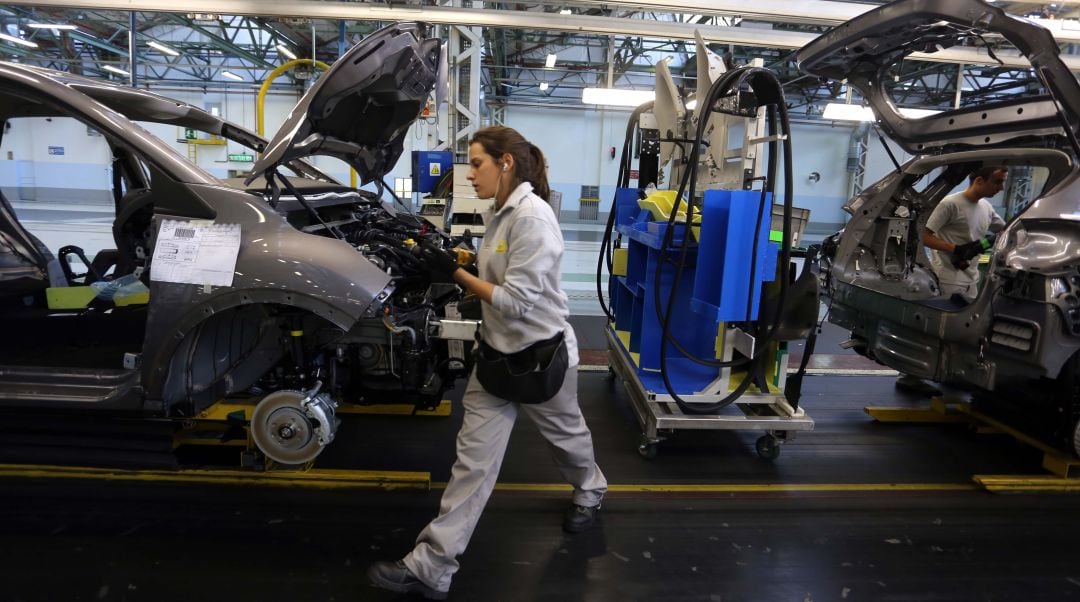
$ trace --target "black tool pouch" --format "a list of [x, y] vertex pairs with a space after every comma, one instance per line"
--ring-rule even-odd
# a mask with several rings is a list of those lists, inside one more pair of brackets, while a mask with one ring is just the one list
[[503, 399], [524, 404], [535, 404], [547, 401], [554, 397], [562, 387], [568, 366], [568, 354], [563, 332], [554, 337], [534, 344], [519, 352], [507, 354], [498, 351], [479, 339], [475, 354], [476, 374], [480, 383], [487, 392]]

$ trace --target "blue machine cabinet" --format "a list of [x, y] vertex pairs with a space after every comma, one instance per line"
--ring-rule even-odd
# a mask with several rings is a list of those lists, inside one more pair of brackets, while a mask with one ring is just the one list
[[[753, 338], [730, 324], [757, 321], [762, 288], [775, 279], [778, 245], [768, 241], [772, 199], [758, 191], [707, 190], [704, 195], [699, 233], [688, 233], [685, 222], [676, 224], [671, 246], [661, 252], [667, 220], [660, 221], [648, 208], [656, 204], [639, 202], [638, 189], [621, 189], [615, 194], [616, 230], [623, 245], [607, 288], [614, 320], [608, 326], [608, 342], [613, 371], [626, 382], [644, 433], [640, 449], [645, 456], [654, 453], [660, 430], [684, 428], [763, 429], [772, 434], [812, 429], [813, 421], [800, 409], [791, 408], [781, 391], [786, 377], [787, 353], [782, 343], [764, 351], [772, 359], [766, 377], [770, 390], [763, 393], [753, 386], [729, 408], [734, 411], [706, 415], [684, 414], [673, 401], [671, 391], [689, 403], [714, 403], [723, 399], [747, 376], [744, 370], [703, 366], [684, 355], [670, 342], [666, 343], [664, 368], [673, 387], [669, 390], [661, 374], [660, 348], [664, 337], [657, 309], [665, 310], [675, 288], [669, 328], [684, 349], [701, 358], [730, 359], [740, 353], [751, 354]], [[680, 268], [679, 260], [683, 237], [693, 236]]]

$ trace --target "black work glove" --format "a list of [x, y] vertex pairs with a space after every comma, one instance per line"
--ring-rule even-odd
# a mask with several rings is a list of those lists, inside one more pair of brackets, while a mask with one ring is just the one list
[[992, 247], [996, 237], [994, 236], [989, 236], [971, 242], [960, 245], [956, 245], [951, 257], [953, 265], [959, 269], [963, 269], [967, 267], [970, 261]]
[[451, 275], [458, 269], [458, 264], [456, 255], [441, 248], [427, 241], [420, 242], [420, 261], [432, 276], [443, 279], [451, 279]]

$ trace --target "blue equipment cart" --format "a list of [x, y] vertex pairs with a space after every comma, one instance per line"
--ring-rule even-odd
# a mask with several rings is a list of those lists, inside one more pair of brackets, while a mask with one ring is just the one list
[[[643, 456], [654, 457], [663, 433], [681, 429], [765, 430], [757, 442], [757, 452], [770, 460], [779, 455], [779, 445], [797, 431], [813, 430], [814, 422], [803, 410], [788, 403], [783, 391], [789, 361], [785, 343], [776, 342], [755, 351], [756, 337], [733, 324], [746, 325], [757, 321], [762, 288], [775, 279], [778, 245], [768, 241], [772, 199], [758, 191], [706, 190], [699, 224], [691, 224], [691, 242], [681, 265], [679, 261], [683, 237], [688, 235], [684, 215], [676, 227], [671, 246], [661, 254], [667, 219], [663, 216], [664, 202], [651, 196], [640, 201], [637, 189], [619, 189], [615, 199], [616, 227], [623, 245], [616, 252], [608, 293], [614, 320], [606, 327], [611, 369], [625, 384], [643, 432], [638, 449]], [[669, 341], [661, 364], [662, 323], [656, 308], [666, 309], [677, 280], [669, 328], [684, 349], [698, 358], [729, 360], [764, 353], [766, 369], [757, 381], [765, 390], [753, 384], [723, 409], [707, 414], [684, 413], [672, 398], [671, 391], [688, 404], [713, 405], [727, 400], [749, 374], [745, 369], [708, 367], [692, 361]], [[663, 254], [663, 268], [656, 270]]]

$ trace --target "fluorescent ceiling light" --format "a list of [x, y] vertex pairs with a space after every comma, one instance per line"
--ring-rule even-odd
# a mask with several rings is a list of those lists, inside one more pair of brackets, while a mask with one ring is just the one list
[[148, 45], [158, 50], [163, 53], [173, 56], [179, 56], [180, 52], [164, 44], [154, 41], [149, 41]]
[[279, 43], [275, 46], [279, 52], [291, 60], [297, 60], [297, 55], [284, 45]]
[[38, 29], [74, 30], [78, 27], [72, 24], [61, 24], [39, 23], [28, 23], [27, 27]]
[[[871, 108], [867, 106], [838, 103], [828, 103], [824, 110], [822, 118], [840, 121], [874, 121], [875, 117]], [[897, 110], [902, 116], [913, 119], [917, 119], [941, 113], [943, 111], [931, 109], [901, 108]]]
[[6, 34], [0, 33], [0, 40], [5, 40], [17, 44], [33, 48], [37, 48], [38, 44], [24, 39]]
[[828, 103], [825, 108], [822, 115], [826, 119], [844, 121], [874, 121], [873, 110], [866, 106], [838, 103]]
[[539, 90], [541, 91], [545, 91], [549, 88], [549, 84], [546, 82], [541, 82], [539, 85]]
[[111, 65], [105, 65], [102, 69], [125, 76], [130, 76], [130, 73], [128, 71], [115, 67]]
[[556, 54], [548, 54], [546, 59], [545, 66], [548, 69], [554, 68], [556, 62], [557, 56]]
[[899, 113], [904, 116], [910, 118], [917, 119], [941, 113], [941, 110], [910, 108], [900, 108]]
[[243, 77], [240, 76], [229, 71], [222, 71], [221, 76], [238, 81], [243, 81]]
[[591, 104], [636, 107], [645, 102], [655, 100], [655, 91], [606, 88], [583, 88], [582, 103]]

